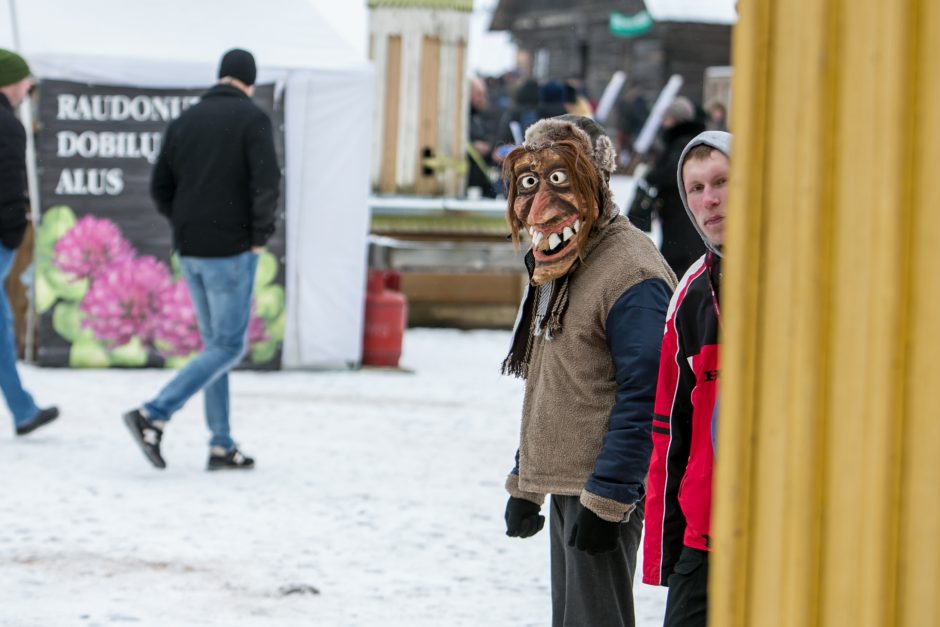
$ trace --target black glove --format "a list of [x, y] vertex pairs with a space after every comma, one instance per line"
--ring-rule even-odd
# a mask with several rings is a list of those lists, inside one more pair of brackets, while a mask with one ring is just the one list
[[545, 516], [540, 515], [540, 506], [532, 501], [514, 497], [509, 497], [507, 504], [505, 514], [506, 525], [507, 529], [506, 534], [511, 537], [527, 538], [534, 535], [544, 527]]
[[568, 546], [575, 547], [592, 555], [613, 551], [617, 548], [620, 538], [620, 523], [607, 521], [600, 518], [591, 510], [581, 506], [568, 542]]

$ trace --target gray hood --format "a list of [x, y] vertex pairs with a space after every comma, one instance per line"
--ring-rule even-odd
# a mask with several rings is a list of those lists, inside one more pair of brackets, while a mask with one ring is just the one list
[[721, 131], [706, 131], [699, 134], [688, 143], [681, 154], [678, 164], [677, 173], [678, 190], [684, 207], [689, 218], [701, 237], [707, 248], [719, 256], [723, 256], [721, 250], [712, 244], [702, 231], [689, 208], [686, 194], [682, 177], [682, 171], [686, 156], [691, 149], [698, 145], [704, 144], [712, 147], [720, 151], [731, 160], [731, 146], [732, 134]]

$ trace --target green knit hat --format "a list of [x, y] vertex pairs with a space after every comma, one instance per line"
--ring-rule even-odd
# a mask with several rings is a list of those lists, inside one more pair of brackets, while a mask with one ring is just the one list
[[5, 49], [0, 49], [0, 87], [10, 85], [18, 82], [23, 79], [28, 77], [31, 73], [28, 65], [24, 59], [16, 53]]

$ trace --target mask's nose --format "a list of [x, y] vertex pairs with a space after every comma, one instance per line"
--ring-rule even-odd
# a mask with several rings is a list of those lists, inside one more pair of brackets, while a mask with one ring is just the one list
[[528, 225], [534, 226], [548, 222], [562, 213], [562, 211], [554, 195], [546, 189], [544, 185], [540, 183], [540, 187], [533, 200], [528, 218]]

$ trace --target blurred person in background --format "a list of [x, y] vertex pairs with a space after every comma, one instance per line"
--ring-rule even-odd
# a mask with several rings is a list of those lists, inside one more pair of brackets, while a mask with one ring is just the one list
[[503, 127], [503, 138], [509, 142], [516, 144], [521, 143], [523, 137], [514, 138], [507, 122], [514, 121], [518, 123], [523, 135], [527, 128], [539, 120], [539, 85], [537, 81], [531, 78], [524, 81], [517, 89], [513, 97], [514, 105], [508, 113], [508, 118]]
[[[513, 105], [504, 112], [498, 127], [498, 144], [493, 152], [493, 160], [496, 165], [501, 167], [504, 160], [511, 150], [521, 143], [526, 129], [539, 120], [539, 83], [535, 80], [530, 78], [521, 82], [516, 88], [512, 96]], [[500, 176], [496, 182], [498, 196], [505, 196], [504, 182]]]
[[565, 86], [561, 81], [552, 79], [539, 86], [539, 119], [544, 119], [566, 114], [568, 111], [565, 105]]
[[725, 106], [720, 100], [712, 100], [706, 108], [707, 119], [706, 124], [708, 130], [727, 131], [727, 111]]
[[[481, 196], [493, 198], [496, 196], [496, 189], [491, 180], [490, 173], [493, 166], [493, 158], [494, 136], [489, 127], [487, 113], [489, 106], [488, 92], [486, 84], [482, 78], [475, 76], [470, 79], [470, 100], [469, 143], [467, 148], [468, 166], [467, 182], [468, 196], [478, 192]], [[474, 188], [480, 191], [472, 193], [468, 191]]]
[[649, 105], [638, 87], [634, 86], [627, 90], [618, 107], [618, 118], [617, 123], [618, 131], [619, 163], [624, 166], [630, 163], [633, 156], [633, 145], [649, 115], [650, 111]]
[[566, 111], [570, 114], [593, 118], [594, 114], [594, 109], [588, 98], [581, 93], [578, 88], [571, 80], [565, 82], [564, 87], [565, 93], [564, 100]]
[[[13, 112], [27, 97], [33, 85], [28, 64], [21, 56], [11, 51], [0, 49], [0, 275], [4, 283], [12, 266], [17, 249], [23, 240], [27, 225], [28, 188], [26, 162], [26, 130]], [[5, 288], [0, 287], [0, 387], [13, 418], [17, 436], [24, 436], [56, 419], [60, 413], [57, 407], [39, 408], [30, 393], [24, 389], [16, 368], [17, 354], [13, 315]]]
[[687, 98], [679, 96], [667, 107], [662, 122], [662, 136], [663, 148], [644, 177], [646, 186], [655, 197], [655, 202], [642, 203], [643, 196], [638, 194], [628, 214], [630, 221], [643, 231], [651, 232], [654, 212], [659, 217], [662, 229], [662, 241], [660, 250], [677, 277], [681, 277], [692, 263], [705, 252], [705, 247], [694, 225], [690, 222], [681, 199], [676, 180], [676, 171], [680, 155], [688, 142], [706, 129], [703, 123], [697, 120], [694, 104]]

